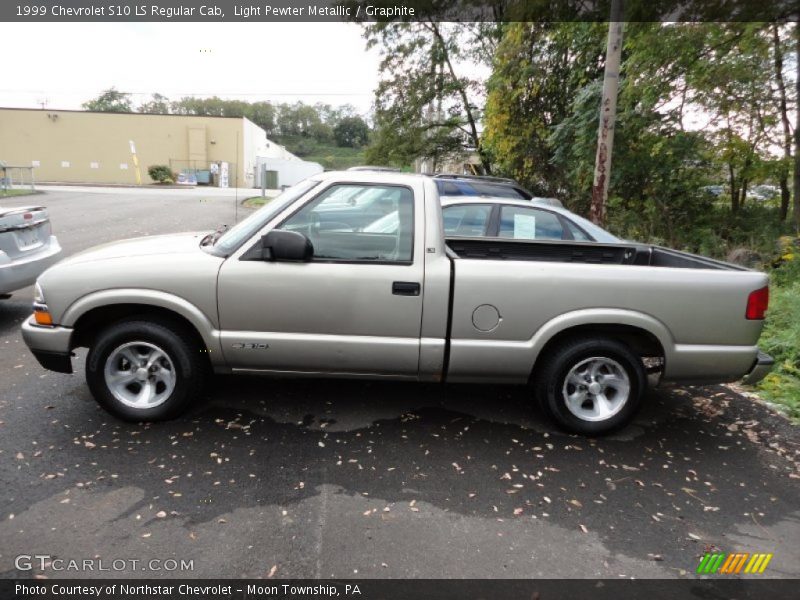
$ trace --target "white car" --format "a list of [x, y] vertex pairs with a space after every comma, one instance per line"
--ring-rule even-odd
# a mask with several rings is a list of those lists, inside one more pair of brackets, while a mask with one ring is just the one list
[[[553, 203], [550, 199], [519, 200], [506, 198], [479, 196], [455, 196], [441, 198], [445, 236], [450, 237], [493, 237], [511, 239], [540, 240], [558, 240], [582, 242], [619, 243], [620, 239], [587, 220]], [[398, 216], [396, 209], [366, 226], [362, 231], [377, 233], [392, 233], [397, 230]]]
[[0, 208], [0, 297], [7, 297], [10, 292], [35, 284], [37, 277], [61, 258], [62, 250], [56, 237], [51, 234], [51, 226], [48, 214], [43, 206], [27, 206], [12, 208]]

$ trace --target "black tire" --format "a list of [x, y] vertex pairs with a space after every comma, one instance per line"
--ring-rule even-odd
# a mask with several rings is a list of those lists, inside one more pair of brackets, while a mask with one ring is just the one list
[[[190, 403], [201, 394], [208, 371], [207, 362], [193, 336], [179, 323], [134, 319], [112, 324], [98, 335], [88, 354], [86, 364], [86, 377], [88, 385], [96, 401], [107, 411], [120, 419], [131, 422], [168, 420], [177, 416], [186, 410]], [[120, 347], [133, 342], [152, 344], [166, 354], [174, 371], [174, 389], [159, 405], [145, 408], [135, 408], [128, 405], [115, 396], [107, 383], [104, 370], [112, 353]]]
[[[641, 358], [635, 354], [625, 345], [612, 339], [600, 337], [585, 337], [567, 340], [548, 350], [535, 374], [534, 392], [545, 413], [561, 428], [569, 432], [585, 435], [600, 435], [610, 433], [623, 427], [630, 422], [641, 407], [647, 384], [646, 374]], [[629, 389], [626, 400], [619, 399], [621, 405], [616, 412], [605, 418], [595, 417], [601, 420], [588, 420], [578, 416], [568, 407], [565, 395], [565, 384], [568, 391], [575, 388], [565, 382], [571, 371], [594, 358], [609, 359], [621, 368], [627, 376]], [[593, 407], [592, 400], [587, 400], [584, 406]]]

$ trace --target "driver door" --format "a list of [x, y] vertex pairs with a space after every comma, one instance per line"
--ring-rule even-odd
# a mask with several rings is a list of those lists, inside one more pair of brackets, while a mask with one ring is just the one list
[[230, 367], [238, 369], [315, 374], [417, 377], [424, 282], [422, 235], [414, 237], [414, 231], [424, 231], [422, 188], [371, 183], [339, 183], [329, 186], [292, 214], [284, 215], [274, 228], [296, 231], [306, 235], [314, 246], [314, 258], [308, 263], [242, 259], [248, 248], [259, 242], [258, 235], [223, 264], [218, 279], [218, 299], [223, 352]]

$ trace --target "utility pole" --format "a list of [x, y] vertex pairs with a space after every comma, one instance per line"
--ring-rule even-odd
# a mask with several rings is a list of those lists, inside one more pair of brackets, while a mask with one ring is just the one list
[[590, 220], [596, 224], [601, 225], [605, 223], [607, 201], [615, 126], [623, 34], [623, 0], [612, 0], [611, 5], [603, 87], [600, 114], [595, 168], [590, 211]]

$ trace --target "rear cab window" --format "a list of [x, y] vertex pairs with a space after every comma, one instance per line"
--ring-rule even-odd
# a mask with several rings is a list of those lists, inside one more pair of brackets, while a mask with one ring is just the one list
[[450, 205], [443, 209], [444, 230], [447, 236], [470, 237], [483, 237], [487, 235], [487, 230], [492, 210], [492, 205], [477, 204]]

